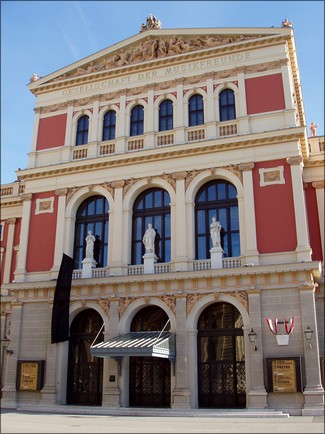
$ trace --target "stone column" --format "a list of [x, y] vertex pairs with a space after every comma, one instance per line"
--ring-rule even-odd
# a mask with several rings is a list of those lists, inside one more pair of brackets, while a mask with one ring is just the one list
[[60, 189], [55, 191], [55, 193], [58, 197], [56, 230], [54, 261], [53, 266], [51, 270], [51, 279], [57, 278], [57, 274], [60, 268], [64, 247], [65, 223], [66, 196], [69, 189]]
[[74, 143], [72, 143], [73, 116], [74, 106], [74, 101], [72, 101], [68, 103], [67, 115], [66, 128], [65, 138], [65, 142], [64, 146], [67, 147], [74, 145]]
[[15, 228], [16, 218], [11, 218], [6, 220], [6, 224], [8, 224], [8, 232], [6, 249], [5, 256], [5, 260], [3, 272], [3, 284], [11, 283], [10, 282], [10, 278], [12, 266], [12, 260], [14, 245], [13, 246], [14, 238], [14, 232]]
[[268, 408], [267, 399], [267, 394], [264, 383], [263, 360], [263, 350], [262, 327], [260, 291], [255, 289], [247, 290], [250, 321], [250, 326], [257, 334], [256, 344], [257, 350], [255, 351], [252, 345], [249, 341], [248, 333], [250, 332], [250, 328], [248, 327], [244, 329], [245, 343], [245, 352], [249, 357], [245, 357], [246, 361], [250, 366], [246, 367], [246, 372], [248, 372], [247, 384], [248, 390], [248, 408]]
[[[102, 407], [111, 407], [115, 408], [120, 406], [120, 398], [121, 394], [119, 384], [119, 365], [117, 361], [110, 357], [104, 357], [103, 380], [103, 392]], [[119, 335], [119, 315], [118, 311], [119, 303], [119, 298], [115, 298], [114, 296], [110, 298], [108, 315], [109, 319], [109, 326], [107, 329], [107, 331], [105, 327], [104, 341], [114, 337]]]
[[18, 404], [17, 399], [16, 380], [17, 374], [17, 362], [19, 358], [20, 339], [21, 333], [22, 312], [23, 306], [21, 302], [13, 302], [12, 307], [11, 325], [9, 338], [10, 342], [7, 348], [6, 354], [9, 359], [6, 364], [6, 368], [3, 380], [4, 382], [4, 386], [2, 390], [2, 397], [1, 402], [2, 408], [17, 408]]
[[[313, 284], [309, 284], [306, 281], [304, 286], [298, 288], [300, 292], [300, 299], [302, 318], [302, 336], [304, 348], [304, 361], [305, 365], [306, 385], [303, 392], [305, 400], [304, 407], [302, 410], [302, 416], [319, 415], [324, 415], [324, 390], [321, 384], [319, 351], [316, 313], [315, 298], [315, 289]], [[313, 329], [312, 344], [312, 349], [306, 340], [303, 332], [309, 326], [312, 331]]]
[[127, 256], [129, 250], [128, 249], [125, 243], [125, 234], [124, 229], [125, 222], [123, 219], [123, 193], [124, 181], [111, 182], [111, 187], [114, 188], [114, 210], [109, 212], [109, 255], [108, 262], [109, 260], [110, 273], [116, 275], [122, 275], [123, 271], [123, 264], [127, 264], [129, 262]]
[[176, 354], [175, 377], [175, 387], [172, 393], [172, 409], [187, 409], [191, 408], [190, 401], [190, 393], [188, 387], [188, 354], [187, 341], [186, 318], [186, 295], [180, 294], [175, 296], [176, 300]]
[[322, 181], [317, 181], [312, 183], [312, 185], [316, 190], [316, 197], [318, 213], [318, 217], [320, 225], [321, 244], [322, 248], [322, 256], [324, 259], [324, 245], [325, 241], [324, 236], [324, 184], [325, 186], [324, 180]]
[[173, 241], [173, 251], [176, 253], [173, 259], [175, 266], [175, 271], [187, 271], [188, 266], [187, 247], [187, 235], [186, 237], [187, 226], [185, 196], [185, 179], [188, 172], [180, 172], [172, 174], [172, 178], [176, 180], [176, 202], [174, 207], [175, 217], [175, 222], [172, 239]]
[[21, 197], [23, 204], [22, 221], [20, 235], [20, 247], [19, 251], [17, 264], [17, 268], [15, 272], [15, 282], [21, 282], [25, 281], [26, 265], [28, 246], [28, 240], [30, 220], [31, 215], [32, 201], [32, 194], [22, 194]]
[[207, 103], [206, 105], [207, 109], [205, 119], [207, 135], [207, 139], [212, 138], [210, 139], [214, 139], [217, 135], [216, 128], [216, 113], [214, 96], [213, 81], [213, 74], [207, 78]]
[[259, 262], [259, 253], [257, 249], [256, 222], [255, 216], [254, 197], [254, 191], [252, 170], [253, 170], [255, 164], [251, 162], [252, 163], [241, 163], [238, 167], [242, 172], [243, 179], [244, 197], [245, 228], [246, 242], [246, 249], [243, 253], [245, 260], [247, 264], [253, 263], [258, 266]]
[[238, 134], [250, 134], [249, 117], [247, 114], [246, 90], [245, 85], [245, 77], [244, 68], [237, 68], [238, 72], [237, 74], [238, 88], [238, 97], [236, 101], [236, 115], [238, 122]]
[[41, 391], [42, 395], [41, 402], [42, 405], [55, 405], [57, 400], [56, 391], [56, 366], [57, 348], [57, 344], [51, 344], [51, 322], [50, 318], [52, 317], [53, 302], [51, 301], [49, 302], [48, 315], [49, 320], [48, 323], [48, 340], [46, 354], [46, 365], [45, 374], [44, 385]]
[[292, 181], [292, 186], [294, 205], [296, 229], [297, 243], [296, 253], [298, 262], [311, 260], [311, 249], [309, 243], [307, 218], [305, 201], [305, 197], [303, 189], [302, 170], [302, 159], [301, 155], [296, 157], [291, 157], [287, 158], [287, 163], [290, 165]]
[[174, 125], [175, 133], [175, 144], [184, 143], [185, 141], [185, 137], [184, 116], [184, 111], [185, 107], [184, 106], [183, 89], [183, 85], [181, 84], [176, 86], [177, 94], [177, 103], [175, 117], [175, 127]]
[[148, 92], [147, 104], [144, 108], [144, 126], [145, 144], [145, 148], [152, 148], [155, 146], [154, 125], [154, 119], [153, 117], [155, 112], [154, 109], [154, 93], [153, 89], [149, 89]]

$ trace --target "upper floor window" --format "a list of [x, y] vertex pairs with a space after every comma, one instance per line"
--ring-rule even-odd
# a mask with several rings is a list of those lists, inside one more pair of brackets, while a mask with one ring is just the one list
[[189, 126], [203, 125], [204, 121], [203, 98], [200, 94], [194, 94], [189, 100]]
[[173, 129], [173, 104], [171, 100], [165, 100], [160, 104], [159, 109], [159, 131], [164, 131]]
[[85, 200], [79, 207], [77, 211], [75, 227], [74, 252], [75, 268], [78, 269], [82, 268], [82, 261], [86, 256], [86, 242], [85, 240], [89, 230], [95, 236], [94, 249], [94, 258], [97, 263], [97, 267], [103, 267], [107, 265], [108, 245], [108, 202], [105, 197], [97, 195], [98, 196], [92, 196]]
[[130, 136], [142, 135], [144, 130], [144, 109], [142, 105], [138, 105], [133, 108], [131, 112], [130, 127]]
[[145, 253], [145, 249], [142, 240], [149, 223], [156, 232], [155, 243], [155, 253], [158, 258], [158, 262], [169, 262], [171, 249], [171, 226], [170, 203], [170, 197], [167, 191], [157, 188], [152, 188], [141, 193], [134, 203], [133, 210], [132, 246], [132, 264], [136, 265], [144, 263], [142, 258]]
[[202, 186], [198, 192], [195, 199], [195, 210], [196, 254], [196, 259], [207, 259], [211, 257], [209, 251], [212, 246], [210, 234], [210, 225], [213, 216], [216, 220], [220, 222], [222, 228], [220, 233], [221, 237], [221, 246], [223, 249], [226, 257], [240, 256], [239, 222], [237, 192], [236, 188], [230, 183], [224, 180], [214, 180]]
[[230, 89], [226, 89], [219, 93], [219, 105], [220, 117], [220, 121], [225, 121], [232, 120], [236, 118], [235, 107], [235, 100], [234, 91]]
[[103, 129], [102, 140], [105, 141], [110, 140], [114, 140], [115, 138], [116, 119], [116, 115], [115, 111], [111, 110], [106, 112], [103, 121]]
[[80, 145], [87, 144], [88, 142], [88, 136], [89, 122], [89, 118], [87, 115], [83, 115], [85, 116], [80, 117], [78, 121], [77, 127], [76, 144], [76, 145]]

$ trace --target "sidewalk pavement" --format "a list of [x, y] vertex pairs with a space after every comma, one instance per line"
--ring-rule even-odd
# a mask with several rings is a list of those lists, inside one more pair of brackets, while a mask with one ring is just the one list
[[36, 433], [121, 433], [198, 433], [276, 433], [324, 433], [324, 416], [291, 416], [281, 417], [276, 415], [272, 417], [242, 417], [236, 415], [232, 417], [208, 416], [203, 413], [199, 416], [124, 416], [93, 414], [59, 413], [53, 413], [9, 410], [1, 409], [1, 433]]

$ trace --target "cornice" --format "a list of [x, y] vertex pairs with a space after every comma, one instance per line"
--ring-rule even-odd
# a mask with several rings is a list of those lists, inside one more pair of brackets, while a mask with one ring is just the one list
[[163, 149], [156, 149], [156, 152], [146, 150], [138, 152], [133, 155], [127, 154], [127, 156], [116, 158], [105, 157], [97, 158], [96, 161], [88, 162], [71, 162], [52, 168], [52, 165], [42, 169], [32, 169], [20, 172], [19, 177], [24, 181], [68, 174], [78, 173], [87, 170], [95, 170], [129, 165], [132, 164], [141, 164], [152, 161], [165, 160], [173, 158], [206, 154], [220, 151], [236, 149], [247, 147], [266, 146], [274, 143], [279, 144], [288, 141], [301, 139], [301, 132], [296, 131], [287, 134], [254, 138], [245, 136], [244, 140], [241, 136], [235, 143], [233, 136], [231, 139], [217, 140], [212, 144], [206, 144], [200, 141], [200, 146], [193, 145], [185, 149], [184, 145], [176, 145]]

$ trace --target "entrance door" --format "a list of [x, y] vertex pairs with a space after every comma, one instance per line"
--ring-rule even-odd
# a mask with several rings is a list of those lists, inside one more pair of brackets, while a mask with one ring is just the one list
[[[141, 407], [170, 407], [170, 401], [171, 389], [170, 385], [171, 381], [170, 360], [156, 357], [130, 357], [129, 392], [129, 405]], [[149, 306], [139, 311], [135, 316], [131, 324], [131, 331], [162, 331], [168, 320], [168, 316], [162, 309], [156, 306]], [[169, 323], [165, 330], [169, 331]]]
[[198, 324], [198, 390], [199, 406], [207, 408], [236, 408], [245, 407], [246, 403], [246, 389], [245, 372], [244, 345], [241, 315], [235, 307], [227, 303], [215, 303], [204, 310], [199, 319]]
[[[78, 314], [72, 323], [70, 330], [69, 349], [68, 374], [67, 393], [67, 404], [97, 406], [101, 405], [102, 399], [103, 361], [103, 359], [95, 357], [90, 354], [90, 347], [97, 335], [102, 325], [102, 320], [99, 314], [93, 310], [89, 309]], [[103, 341], [103, 333], [97, 338]]]

